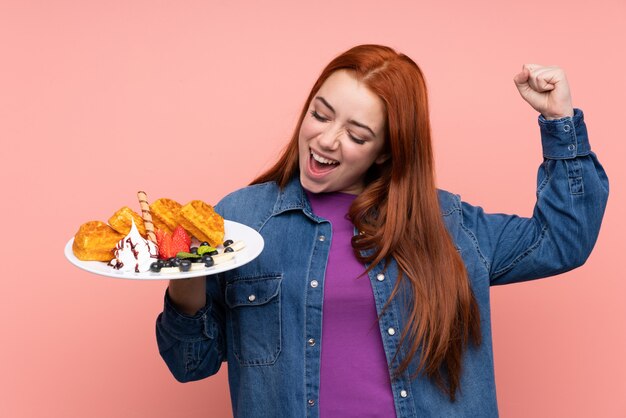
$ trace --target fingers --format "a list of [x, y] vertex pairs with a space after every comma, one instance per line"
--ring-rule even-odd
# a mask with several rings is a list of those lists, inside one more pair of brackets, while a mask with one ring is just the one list
[[516, 74], [513, 79], [518, 90], [523, 99], [547, 118], [556, 118], [573, 115], [573, 109], [569, 87], [565, 73], [561, 68], [554, 66], [543, 66], [536, 64], [524, 64], [520, 73]]
[[564, 71], [560, 68], [555, 66], [543, 66], [536, 64], [524, 64], [522, 68], [522, 72], [515, 76], [514, 80], [519, 87], [520, 82], [527, 83], [531, 89], [537, 92], [544, 92], [553, 90], [557, 83], [565, 79]]

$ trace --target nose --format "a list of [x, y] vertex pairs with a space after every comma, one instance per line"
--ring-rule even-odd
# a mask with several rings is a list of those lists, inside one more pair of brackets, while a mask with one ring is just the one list
[[319, 147], [329, 150], [335, 150], [339, 147], [340, 143], [340, 134], [341, 134], [340, 130], [329, 127], [319, 134], [318, 141]]

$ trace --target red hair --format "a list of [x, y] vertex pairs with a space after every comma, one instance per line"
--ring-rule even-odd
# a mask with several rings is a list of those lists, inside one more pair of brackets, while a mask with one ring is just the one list
[[364, 189], [352, 204], [349, 213], [350, 219], [362, 234], [353, 237], [352, 244], [357, 258], [369, 265], [368, 271], [381, 261], [387, 265], [393, 258], [398, 265], [399, 275], [386, 307], [392, 299], [408, 292], [410, 302], [399, 346], [404, 346], [407, 354], [395, 371], [396, 376], [407, 370], [415, 356], [419, 354], [419, 362], [411, 377], [423, 372], [430, 378], [454, 401], [460, 382], [463, 353], [469, 342], [477, 345], [481, 342], [480, 316], [477, 302], [471, 289], [464, 264], [445, 226], [441, 214], [435, 180], [426, 84], [420, 68], [410, 58], [388, 47], [376, 45], [360, 45], [349, 50], [332, 60], [322, 72], [309, 94], [291, 139], [274, 166], [254, 180], [252, 184], [274, 181], [282, 188], [299, 173], [298, 150], [299, 131], [311, 101], [329, 76], [338, 70], [348, 70], [382, 100], [386, 109], [385, 150], [391, 157], [382, 164], [374, 164], [367, 174]]

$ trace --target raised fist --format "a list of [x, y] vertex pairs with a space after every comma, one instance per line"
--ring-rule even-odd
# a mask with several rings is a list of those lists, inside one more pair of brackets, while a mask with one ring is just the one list
[[523, 99], [529, 103], [532, 107], [543, 115], [548, 120], [561, 118], [569, 116], [573, 116], [573, 109], [570, 90], [565, 73], [560, 67], [552, 66], [543, 66], [535, 64], [524, 64], [521, 72], [516, 75], [513, 79]]

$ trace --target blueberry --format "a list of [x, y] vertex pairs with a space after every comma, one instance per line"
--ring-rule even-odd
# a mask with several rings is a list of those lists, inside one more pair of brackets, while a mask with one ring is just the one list
[[226, 240], [223, 244], [224, 247], [228, 247], [228, 246], [233, 244], [233, 240]]
[[190, 249], [190, 253], [195, 254], [199, 253], [198, 252], [198, 247], [191, 247]]
[[156, 272], [157, 273], [161, 271], [161, 266], [160, 262], [153, 262], [150, 266], [150, 271]]
[[211, 267], [214, 265], [214, 261], [212, 257], [209, 255], [205, 255], [202, 259], [205, 265], [205, 267]]
[[213, 256], [215, 255], [217, 255], [220, 253], [216, 250], [214, 250], [210, 252], [207, 254]]
[[179, 267], [180, 271], [185, 272], [190, 270], [191, 266], [191, 261], [187, 260], [181, 260]]
[[234, 252], [234, 249], [231, 247], [227, 247], [224, 249], [224, 253], [227, 253]]
[[209, 246], [209, 243], [205, 241], [203, 241], [200, 246]]

